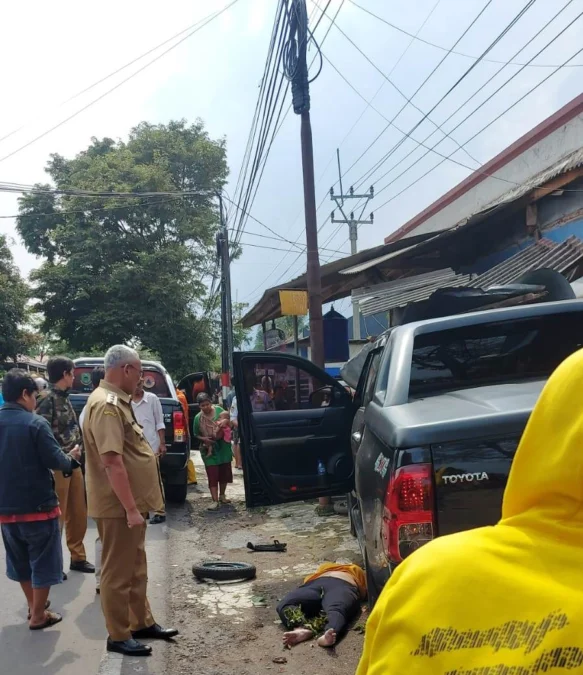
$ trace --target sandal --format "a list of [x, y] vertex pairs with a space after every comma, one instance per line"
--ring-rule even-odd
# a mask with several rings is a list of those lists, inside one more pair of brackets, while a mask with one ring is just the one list
[[45, 621], [41, 624], [33, 626], [29, 624], [29, 629], [34, 631], [38, 630], [42, 630], [49, 627], [53, 626], [59, 623], [63, 620], [63, 617], [59, 614], [47, 611], [46, 610], [45, 617]]
[[213, 503], [211, 506], [207, 507], [207, 511], [211, 511], [211, 512], [219, 510], [221, 505], [220, 502], [213, 502]]
[[221, 496], [220, 499], [220, 503], [223, 504], [231, 504], [231, 500], [230, 500], [225, 496]]
[[[49, 608], [51, 604], [50, 600], [47, 600], [46, 604], [45, 605], [45, 610], [49, 609]], [[30, 608], [29, 608], [27, 616], [27, 620], [30, 621], [31, 617], [31, 615]]]

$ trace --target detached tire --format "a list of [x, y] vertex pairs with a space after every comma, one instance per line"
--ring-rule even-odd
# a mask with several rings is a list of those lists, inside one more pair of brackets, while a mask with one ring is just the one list
[[193, 565], [192, 570], [195, 577], [200, 580], [205, 579], [210, 579], [218, 581], [249, 580], [256, 578], [256, 567], [251, 564], [235, 562], [207, 562]]

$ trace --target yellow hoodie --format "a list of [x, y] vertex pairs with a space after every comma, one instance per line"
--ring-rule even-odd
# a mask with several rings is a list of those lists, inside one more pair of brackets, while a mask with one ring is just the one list
[[583, 673], [583, 350], [566, 360], [550, 378], [533, 412], [516, 453], [505, 492], [501, 520], [496, 526], [441, 537], [421, 548], [399, 566], [380, 596], [367, 624], [364, 651], [356, 675], [523, 675]]

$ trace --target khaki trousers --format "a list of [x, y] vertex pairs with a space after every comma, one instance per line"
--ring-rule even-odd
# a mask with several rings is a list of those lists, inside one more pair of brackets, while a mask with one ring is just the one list
[[87, 528], [87, 509], [85, 495], [84, 481], [81, 469], [75, 469], [70, 478], [65, 478], [62, 472], [54, 471], [55, 488], [59, 501], [61, 513], [60, 523], [61, 531], [65, 528], [66, 542], [73, 562], [86, 561], [86, 552], [83, 542]]
[[[164, 516], [166, 515], [165, 506], [160, 510], [155, 512], [156, 515]], [[162, 496], [165, 504], [165, 496], [163, 484], [162, 480], [160, 480], [161, 489], [162, 491]], [[158, 465], [158, 469], [160, 472], [160, 455], [156, 455]]]
[[146, 525], [128, 529], [126, 518], [95, 518], [102, 547], [100, 589], [100, 598], [106, 625], [110, 638], [115, 641], [124, 641], [132, 638], [132, 632], [152, 626], [155, 622], [153, 618], [147, 596], [147, 563], [145, 545]]

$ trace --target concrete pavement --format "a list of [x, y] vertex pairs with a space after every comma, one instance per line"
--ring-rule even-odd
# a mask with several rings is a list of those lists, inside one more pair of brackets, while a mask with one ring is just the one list
[[[0, 673], [8, 675], [100, 675], [128, 675], [135, 672], [145, 675], [164, 673], [164, 663], [167, 645], [154, 643], [155, 656], [147, 659], [125, 659], [104, 653], [106, 634], [99, 598], [95, 593], [95, 577], [70, 571], [68, 581], [52, 589], [50, 597], [53, 609], [64, 616], [63, 622], [52, 628], [37, 632], [28, 630], [24, 597], [19, 586], [5, 577], [5, 549], [0, 545]], [[158, 623], [165, 623], [167, 565], [167, 527], [158, 525], [148, 528], [149, 597]], [[91, 520], [85, 542], [89, 560], [94, 563], [94, 544], [97, 530]], [[69, 565], [69, 552], [64, 548], [65, 570]]]

